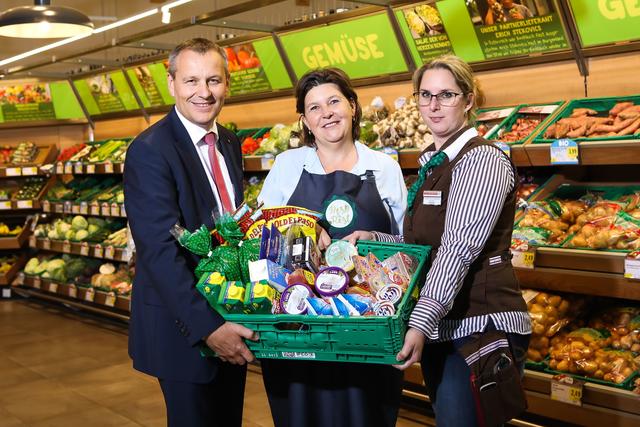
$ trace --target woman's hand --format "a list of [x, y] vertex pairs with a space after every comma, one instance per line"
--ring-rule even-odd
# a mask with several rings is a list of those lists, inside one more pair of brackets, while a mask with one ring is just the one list
[[409, 328], [406, 334], [403, 347], [396, 357], [399, 362], [404, 361], [404, 363], [397, 365], [392, 365], [398, 369], [403, 371], [415, 363], [420, 361], [425, 340], [425, 334], [414, 328]]
[[366, 231], [358, 230], [344, 237], [343, 240], [346, 240], [353, 245], [356, 245], [357, 240], [374, 240], [374, 236], [373, 233]]
[[316, 224], [317, 241], [317, 245], [320, 250], [325, 250], [331, 243], [331, 238], [324, 228], [322, 227], [318, 224]]

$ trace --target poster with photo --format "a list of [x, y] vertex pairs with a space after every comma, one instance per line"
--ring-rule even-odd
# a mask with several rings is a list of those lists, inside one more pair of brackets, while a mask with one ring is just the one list
[[45, 83], [30, 83], [8, 86], [0, 86], [0, 103], [1, 113], [0, 118], [5, 122], [44, 120], [56, 119], [55, 113], [50, 90], [49, 85]]
[[230, 96], [242, 94], [270, 91], [272, 89], [261, 61], [252, 43], [248, 43], [232, 46], [228, 46], [224, 48], [227, 56], [230, 75]]
[[139, 96], [145, 108], [150, 107], [163, 106], [165, 103], [149, 65], [142, 65], [127, 70], [127, 73], [132, 84]]
[[396, 15], [400, 24], [401, 29], [409, 46], [415, 61], [419, 64], [427, 63], [432, 59], [443, 54], [452, 53], [451, 43], [443, 25], [442, 19], [436, 7], [428, 4], [407, 7], [396, 11]]
[[466, 0], [466, 5], [485, 59], [494, 59], [539, 53], [569, 48], [562, 24], [553, 0]]

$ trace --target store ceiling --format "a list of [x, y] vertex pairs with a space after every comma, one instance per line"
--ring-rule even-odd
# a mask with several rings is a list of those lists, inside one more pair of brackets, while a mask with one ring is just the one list
[[[161, 23], [161, 13], [156, 14], [127, 25], [122, 26], [0, 67], [0, 74], [5, 74], [8, 79], [29, 77], [56, 78], [83, 73], [107, 66], [116, 66], [164, 54], [179, 41], [198, 36], [218, 40], [232, 33], [235, 37], [262, 33], [266, 34], [272, 29], [322, 12], [326, 14], [341, 8], [350, 9], [371, 5], [384, 5], [398, 2], [377, 0], [355, 2], [331, 0], [194, 0], [171, 10], [171, 23], [167, 25]], [[163, 5], [170, 2], [159, 0], [51, 0], [52, 5], [73, 7], [90, 16], [97, 28]], [[56, 41], [49, 39], [19, 39], [0, 37], [0, 61]], [[0, 12], [14, 7], [34, 4], [29, 0], [0, 0]], [[218, 20], [221, 14], [228, 15]], [[177, 28], [179, 22], [185, 23]]]

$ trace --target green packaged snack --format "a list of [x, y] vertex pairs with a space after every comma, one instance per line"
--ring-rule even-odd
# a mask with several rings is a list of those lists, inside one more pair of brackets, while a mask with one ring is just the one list
[[244, 313], [244, 302], [245, 288], [243, 283], [238, 281], [229, 281], [224, 284], [217, 303], [229, 313]]
[[248, 268], [249, 262], [258, 260], [260, 251], [260, 239], [251, 239], [240, 241], [238, 246], [239, 258], [239, 263], [241, 271], [241, 280], [245, 283], [250, 283], [249, 266]]
[[213, 272], [205, 275], [204, 280], [200, 280], [198, 284], [196, 285], [196, 289], [206, 298], [210, 306], [215, 308], [218, 304], [218, 300], [222, 290], [222, 286], [226, 281], [225, 276], [224, 276], [218, 272]]
[[252, 282], [247, 285], [244, 302], [244, 310], [246, 313], [267, 314], [273, 313], [273, 307], [277, 305], [277, 301], [279, 298], [279, 294], [275, 289], [270, 286], [266, 280], [262, 280], [257, 282]]

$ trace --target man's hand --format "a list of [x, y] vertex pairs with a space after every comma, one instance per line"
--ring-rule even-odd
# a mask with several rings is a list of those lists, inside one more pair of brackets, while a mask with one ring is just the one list
[[403, 347], [396, 357], [398, 361], [405, 361], [404, 363], [397, 365], [392, 365], [398, 369], [403, 371], [415, 363], [420, 361], [425, 340], [424, 334], [418, 330], [410, 327], [406, 334]]
[[243, 338], [256, 341], [260, 338], [257, 333], [241, 325], [235, 323], [227, 322], [212, 333], [206, 338], [206, 345], [214, 351], [221, 360], [234, 364], [244, 365], [244, 364], [255, 360], [254, 356], [243, 341]]
[[357, 241], [360, 240], [374, 240], [374, 236], [373, 233], [366, 231], [358, 230], [344, 237], [343, 240], [346, 240], [353, 245], [356, 245]]
[[322, 227], [318, 224], [316, 224], [316, 232], [318, 236], [317, 241], [317, 245], [320, 250], [325, 250], [331, 243], [331, 238], [324, 228]]

